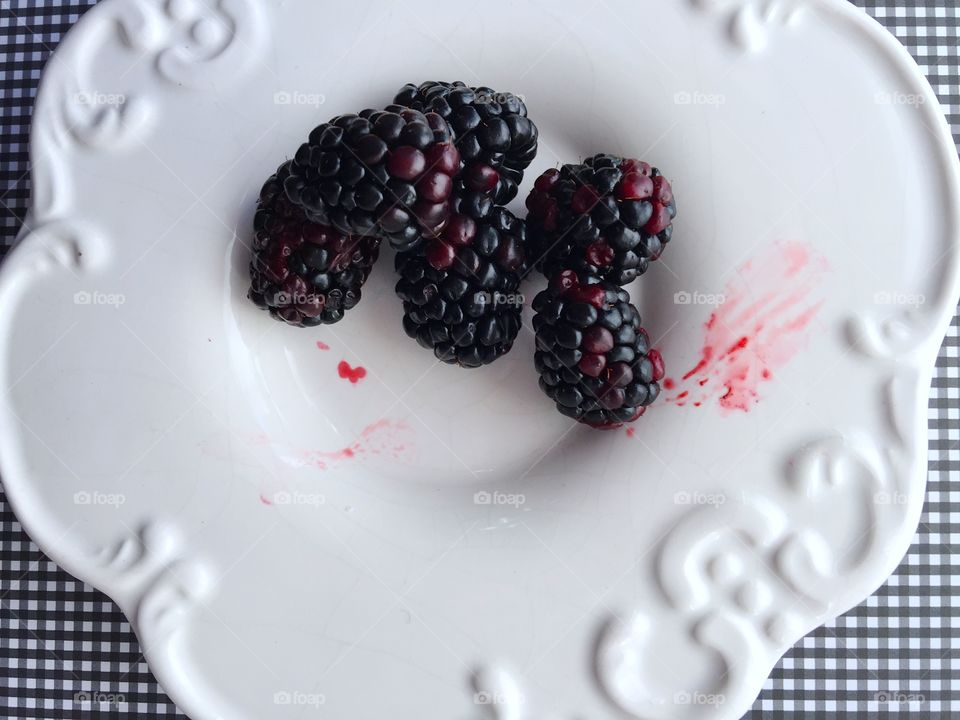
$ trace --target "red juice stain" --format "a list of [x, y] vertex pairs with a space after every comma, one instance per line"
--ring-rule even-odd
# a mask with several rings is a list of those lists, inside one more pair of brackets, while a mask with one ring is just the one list
[[364, 427], [352, 443], [334, 451], [301, 451], [300, 455], [304, 462], [315, 466], [323, 470], [331, 469], [345, 462], [372, 456], [385, 456], [397, 460], [404, 460], [410, 446], [409, 437], [409, 428], [405, 422], [383, 418]]
[[666, 378], [663, 384], [665, 389], [670, 390], [674, 389], [676, 386], [676, 382], [671, 378]]
[[352, 384], [356, 384], [366, 376], [367, 372], [365, 368], [361, 366], [354, 368], [344, 360], [338, 364], [338, 371], [339, 377], [349, 380]]
[[[311, 450], [295, 448], [268, 440], [266, 444], [270, 445], [276, 452], [289, 460], [295, 458], [301, 467], [311, 465], [321, 470], [332, 470], [346, 463], [357, 461], [376, 456], [385, 457], [395, 462], [410, 463], [416, 458], [412, 457], [414, 448], [410, 435], [410, 427], [403, 421], [384, 418], [365, 426], [351, 443], [339, 449], [328, 451]], [[270, 495], [261, 493], [258, 500], [263, 504], [271, 507], [275, 504]]]
[[724, 288], [724, 301], [710, 316], [704, 326], [704, 334], [698, 361], [678, 382], [664, 382], [665, 390], [681, 389], [678, 394], [666, 398], [666, 402], [682, 406], [691, 400], [696, 408], [715, 400], [723, 411], [747, 411], [760, 400], [760, 385], [773, 379], [773, 371], [788, 364], [804, 347], [807, 329], [824, 303], [816, 295], [828, 264], [810, 245], [799, 241], [775, 244], [740, 267], [735, 278]]
[[626, 435], [631, 438], [635, 437], [636, 433], [636, 428], [632, 427], [630, 427], [626, 429]]
[[322, 351], [326, 351], [330, 349], [330, 346], [325, 343], [321, 341], [317, 341], [316, 343], [316, 347], [320, 350]]

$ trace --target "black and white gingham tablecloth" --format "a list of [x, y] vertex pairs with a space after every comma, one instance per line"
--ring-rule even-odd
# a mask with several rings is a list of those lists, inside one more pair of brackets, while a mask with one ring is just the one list
[[[907, 718], [960, 718], [960, 556], [954, 552], [960, 529], [960, 386], [958, 321], [955, 317], [940, 354], [929, 398], [929, 481], [924, 513], [912, 547], [898, 570], [874, 596], [852, 611], [801, 640], [777, 666], [747, 718], [872, 718], [894, 713]], [[152, 718], [182, 715], [158, 687], [144, 661], [128, 623], [111, 601], [85, 584], [76, 581], [45, 557], [21, 530], [0, 489], [0, 716], [7, 718]], [[0, 0], [0, 255], [12, 243], [29, 203], [28, 136], [32, 106], [41, 69], [63, 34], [95, 0]], [[943, 0], [856, 2], [904, 42], [928, 76], [946, 111], [956, 140], [960, 143], [960, 1]]]

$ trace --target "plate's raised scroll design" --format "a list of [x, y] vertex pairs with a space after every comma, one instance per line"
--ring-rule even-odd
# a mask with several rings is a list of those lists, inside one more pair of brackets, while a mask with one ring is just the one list
[[[701, 507], [689, 512], [673, 527], [659, 547], [654, 576], [668, 611], [653, 622], [647, 611], [638, 611], [627, 623], [611, 620], [604, 626], [596, 657], [598, 679], [613, 703], [634, 717], [652, 720], [714, 716], [718, 702], [742, 708], [757, 694], [755, 666], [769, 666], [802, 633], [857, 598], [848, 590], [869, 581], [869, 572], [891, 554], [887, 544], [915, 514], [902, 506], [922, 500], [902, 485], [903, 479], [912, 476], [913, 439], [904, 436], [888, 402], [897, 383], [892, 379], [878, 394], [879, 405], [887, 407], [888, 424], [879, 438], [860, 432], [826, 436], [805, 445], [789, 459], [781, 488], [767, 496], [749, 495], [716, 508]], [[652, 672], [651, 665], [661, 663], [654, 650], [657, 633], [680, 634], [691, 654], [688, 667], [710, 667], [714, 670], [696, 679], [678, 667], [666, 675]], [[842, 539], [825, 537], [824, 530], [814, 525], [819, 507], [840, 502], [850, 504], [853, 523]], [[916, 374], [906, 370], [903, 382], [916, 381]], [[661, 679], [674, 677], [677, 684], [668, 688]]]
[[706, 11], [723, 14], [728, 24], [727, 32], [732, 42], [745, 51], [758, 52], [764, 49], [769, 41], [770, 28], [775, 25], [788, 25], [794, 21], [800, 11], [800, 4], [794, 0], [693, 0], [695, 6]]
[[202, 88], [220, 86], [238, 78], [248, 63], [260, 61], [268, 31], [268, 24], [258, 0], [138, 0], [127, 6], [128, 12], [119, 20], [125, 43], [142, 53], [152, 53], [156, 69], [164, 79], [177, 85]]
[[[196, 0], [132, 0], [128, 3], [104, 3], [91, 9], [82, 21], [84, 32], [69, 33], [46, 68], [31, 131], [34, 219], [39, 223], [64, 215], [71, 202], [70, 157], [76, 150], [119, 151], [146, 141], [147, 135], [158, 121], [157, 110], [161, 85], [150, 86], [138, 80], [134, 70], [143, 63], [150, 63], [155, 77], [169, 81], [167, 87], [221, 88], [240, 77], [245, 66], [260, 60], [268, 31], [266, 18], [257, 0], [218, 0], [213, 4]], [[123, 59], [110, 66], [110, 74], [93, 72], [105, 64], [96, 62], [103, 48], [114, 46], [128, 50]]]

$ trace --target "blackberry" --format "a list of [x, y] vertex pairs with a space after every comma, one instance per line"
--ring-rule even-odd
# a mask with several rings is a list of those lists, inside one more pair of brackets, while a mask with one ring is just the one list
[[296, 326], [307, 327], [338, 322], [346, 312], [360, 302], [361, 290], [379, 253], [380, 239], [371, 235], [346, 235], [333, 228], [310, 220], [303, 209], [291, 203], [284, 193], [284, 182], [291, 172], [289, 161], [266, 181], [261, 191], [254, 222], [253, 256], [250, 266], [251, 285], [247, 295], [256, 305], [269, 311], [274, 318]]
[[491, 363], [510, 350], [521, 326], [522, 298], [518, 291], [525, 257], [526, 235], [524, 223], [503, 207], [478, 207], [459, 198], [449, 221], [440, 236], [413, 252], [396, 255], [396, 269], [400, 276], [395, 292], [403, 301], [403, 326], [406, 333], [442, 361], [466, 367], [476, 367]]
[[284, 186], [288, 199], [306, 210], [311, 219], [334, 227], [344, 234], [381, 236], [387, 238], [395, 250], [408, 250], [417, 245], [424, 235], [434, 234], [442, 228], [450, 213], [450, 200], [454, 178], [461, 170], [460, 154], [452, 140], [452, 132], [446, 121], [436, 113], [424, 113], [391, 104], [384, 111], [364, 110], [358, 115], [342, 115], [315, 128], [296, 154]]
[[665, 373], [660, 353], [650, 348], [649, 337], [640, 324], [640, 315], [624, 289], [587, 272], [567, 270], [557, 273], [551, 280], [547, 289], [537, 295], [533, 302], [536, 342], [535, 363], [541, 388], [555, 403], [560, 412], [578, 421], [599, 428], [613, 427], [637, 419], [660, 393], [659, 381]]
[[559, 169], [548, 170], [539, 177], [526, 201], [531, 245], [537, 267], [549, 276], [575, 261], [592, 266], [597, 276], [620, 285], [626, 285], [647, 270], [650, 263], [658, 259], [672, 236], [676, 205], [670, 183], [657, 168], [635, 159], [624, 159], [610, 155], [596, 155], [580, 165], [564, 165]]
[[506, 204], [516, 196], [524, 171], [536, 157], [538, 142], [538, 128], [527, 116], [527, 108], [521, 99], [510, 93], [499, 93], [487, 87], [469, 87], [460, 81], [452, 83], [429, 81], [420, 85], [406, 84], [396, 96], [393, 102], [425, 112], [435, 112], [448, 121], [455, 135], [457, 144], [465, 165], [460, 188], [490, 193], [499, 205]]

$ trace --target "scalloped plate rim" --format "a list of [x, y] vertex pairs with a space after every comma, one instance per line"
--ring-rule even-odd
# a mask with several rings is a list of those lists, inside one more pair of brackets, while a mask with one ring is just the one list
[[[67, 572], [111, 598], [121, 609], [139, 640], [143, 639], [144, 630], [134, 616], [132, 605], [136, 598], [128, 598], [120, 587], [91, 579], [98, 573], [62, 548], [49, 537], [59, 524], [55, 517], [45, 514], [42, 500], [30, 497], [31, 478], [18, 467], [21, 458], [10, 447], [15, 445], [13, 434], [5, 431], [17, 421], [6, 412], [0, 412], [0, 472], [7, 500], [24, 530], [41, 551]], [[937, 118], [936, 133], [946, 171], [958, 182], [960, 167], [953, 138], [936, 94], [916, 62], [896, 37], [863, 10], [844, 0], [816, 0], [817, 4], [835, 16], [852, 22], [887, 54], [923, 93]], [[205, 703], [200, 690], [153, 654], [149, 645], [141, 648], [150, 668], [164, 689], [179, 707], [191, 715], [202, 715]], [[922, 512], [922, 503], [918, 503], [908, 519], [909, 530], [897, 545], [903, 550], [889, 560], [887, 570], [854, 594], [860, 599], [845, 605], [805, 630], [805, 634], [857, 606], [884, 584], [908, 551]], [[955, 314], [956, 304], [940, 303], [936, 313], [937, 338], [925, 340], [925, 347], [915, 352], [917, 360], [911, 364], [919, 373], [918, 383], [929, 390], [942, 340]], [[27, 230], [34, 214], [31, 208], [12, 248], [0, 267], [0, 298], [12, 291], [20, 280], [15, 270], [42, 243]], [[93, 6], [72, 26], [56, 51], [61, 57], [69, 51], [71, 38], [77, 37], [85, 26], [127, 0], [102, 0]], [[960, 253], [960, 231], [957, 220], [960, 215], [960, 199], [952, 194], [953, 228], [953, 256], [948, 275], [954, 297], [960, 296]], [[917, 441], [929, 447], [929, 433], [924, 412], [928, 405], [928, 394], [916, 399], [919, 405]], [[925, 493], [928, 472], [925, 454], [920, 454], [923, 469], [913, 481], [916, 493]], [[36, 106], [41, 107], [50, 76], [45, 70], [39, 83]], [[6, 364], [8, 344], [6, 334], [2, 341], [0, 362]], [[8, 316], [4, 321], [7, 330], [14, 320]], [[34, 151], [31, 127], [31, 159]]]

